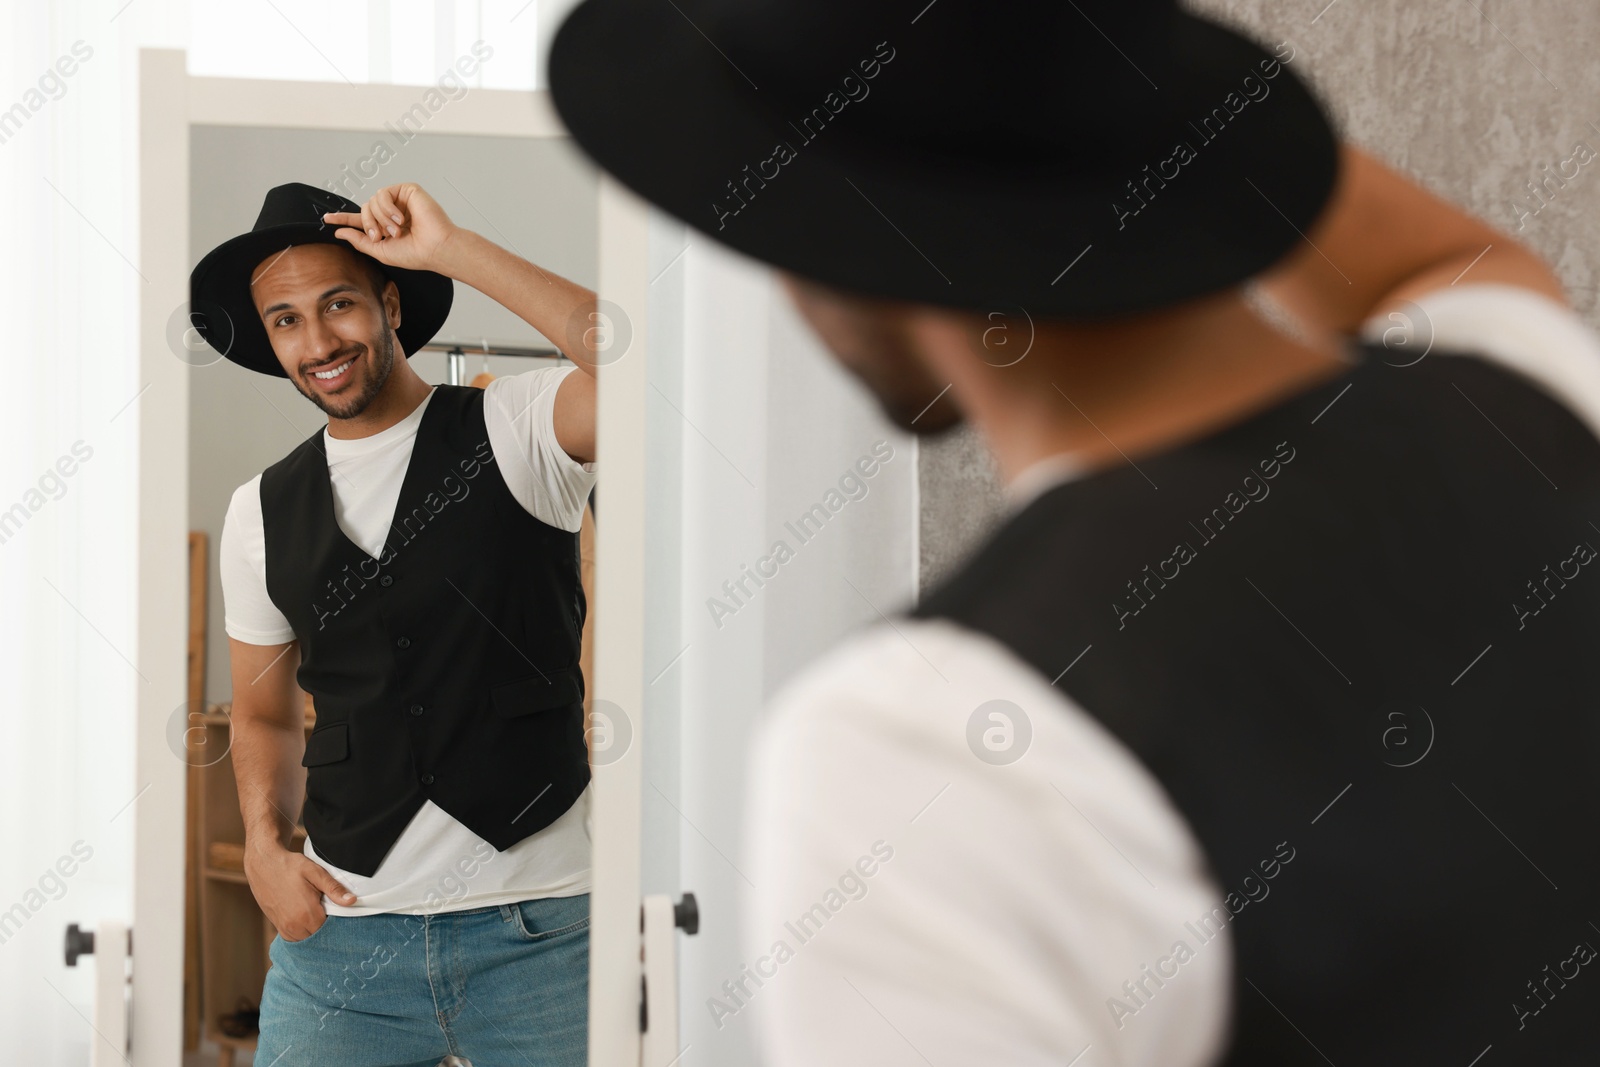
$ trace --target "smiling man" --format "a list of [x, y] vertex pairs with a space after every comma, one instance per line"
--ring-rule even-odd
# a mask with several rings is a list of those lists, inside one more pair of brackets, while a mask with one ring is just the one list
[[[1600, 524], [1600, 342], [1566, 300], [1559, 277], [1532, 251], [1341, 140], [1300, 69], [1306, 62], [1170, 0], [995, 4], [976, 0], [582, 0], [555, 34], [547, 76], [563, 125], [600, 166], [651, 204], [769, 267], [816, 336], [901, 430], [928, 435], [969, 422], [1003, 480], [1008, 508], [990, 537], [913, 605], [887, 606], [773, 694], [745, 773], [746, 973], [695, 998], [694, 1055], [716, 1061], [715, 1032], [752, 1033], [772, 1067], [1259, 1067], [1592, 1063], [1597, 1017], [1577, 968], [1594, 955], [1600, 859], [1585, 842], [1598, 822], [1600, 579], [1580, 572]], [[827, 129], [772, 176], [735, 177], [825, 108]], [[858, 103], [832, 90], [860, 56], [878, 46], [896, 56]], [[1000, 357], [999, 338], [1033, 328], [1025, 357]], [[1299, 328], [1282, 330], [1256, 310], [1264, 291]], [[821, 412], [799, 448], [829, 447]], [[858, 901], [840, 872], [873, 876]], [[725, 219], [730, 187], [747, 205]]]
[[[414, 183], [385, 187], [363, 206], [305, 184], [274, 187], [253, 230], [211, 251], [192, 273], [191, 316], [205, 339], [236, 364], [288, 380], [327, 416], [327, 426], [233, 493], [220, 550], [233, 683], [233, 758], [246, 834], [245, 870], [255, 897], [274, 926], [255, 1063], [277, 1067], [427, 1065], [451, 1054], [474, 1062], [574, 1066], [586, 1060], [590, 797], [579, 651], [585, 612], [576, 539], [594, 480], [596, 353], [586, 344], [595, 295], [453, 224], [436, 202]], [[425, 383], [407, 361], [446, 321], [456, 279], [514, 311], [577, 364], [497, 378], [485, 389]], [[313, 697], [317, 722], [305, 736], [302, 689]], [[303, 799], [306, 841], [297, 851], [292, 836]]]

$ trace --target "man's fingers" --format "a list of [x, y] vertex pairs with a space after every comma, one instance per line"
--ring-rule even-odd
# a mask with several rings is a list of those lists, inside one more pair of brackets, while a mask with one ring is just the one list
[[368, 237], [375, 241], [380, 239], [383, 232], [377, 219], [371, 200], [361, 207], [362, 223], [361, 227]]
[[308, 859], [306, 861], [308, 866], [307, 879], [329, 897], [344, 904], [352, 904], [356, 897], [321, 866]]
[[373, 246], [377, 243], [370, 239], [359, 229], [351, 227], [343, 227], [336, 230], [334, 236], [339, 239], [346, 240], [355, 250], [377, 257]]
[[391, 225], [397, 233], [404, 221], [404, 217], [387, 187], [379, 190], [373, 198], [379, 217], [380, 224], [384, 225], [386, 232]]
[[362, 206], [360, 212], [326, 212], [322, 217], [325, 222], [357, 229], [360, 234], [373, 241], [380, 241], [389, 236], [397, 236], [390, 233], [390, 229], [401, 230], [405, 224], [406, 214], [394, 197], [392, 189], [385, 188], [380, 190]]

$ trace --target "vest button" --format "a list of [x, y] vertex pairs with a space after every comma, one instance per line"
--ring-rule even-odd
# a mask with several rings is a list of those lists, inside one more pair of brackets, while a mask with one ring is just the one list
[[433, 783], [435, 777], [431, 774], [425, 774], [421, 776], [420, 781], [425, 785]]
[[409, 711], [412, 716], [419, 716], [423, 714], [424, 709], [422, 705], [418, 704], [414, 704], [410, 706]]
[[396, 645], [402, 649], [410, 647], [411, 642], [409, 638], [401, 635], [396, 641]]
[[384, 574], [380, 579], [380, 585], [387, 587], [393, 584], [394, 580], [393, 576], [389, 574]]

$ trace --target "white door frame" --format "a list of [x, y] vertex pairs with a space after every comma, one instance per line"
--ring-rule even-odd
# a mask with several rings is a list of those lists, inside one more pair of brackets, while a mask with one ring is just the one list
[[[138, 690], [136, 780], [144, 786], [136, 812], [134, 882], [132, 1040], [135, 1067], [170, 1067], [182, 1060], [185, 768], [165, 739], [174, 702], [159, 695], [186, 693], [187, 597], [174, 593], [188, 587], [188, 366], [169, 349], [168, 324], [189, 297], [189, 137], [192, 124], [379, 131], [415, 103], [421, 87], [191, 77], [182, 50], [143, 49], [139, 66], [139, 166], [141, 294], [139, 335], [141, 398], [138, 411], [138, 657], [141, 672], [153, 683]], [[598, 465], [603, 474], [604, 517], [596, 522], [596, 698], [634, 710], [642, 703], [644, 437], [648, 209], [621, 186], [602, 174], [599, 189], [599, 296], [627, 314], [629, 343], [625, 353], [613, 353], [599, 376]], [[609, 1066], [638, 1063], [641, 746], [641, 715], [633, 714], [633, 740], [625, 754], [595, 769], [589, 1064]], [[567, 137], [546, 93], [476, 88], [429, 118], [428, 132], [523, 137]]]

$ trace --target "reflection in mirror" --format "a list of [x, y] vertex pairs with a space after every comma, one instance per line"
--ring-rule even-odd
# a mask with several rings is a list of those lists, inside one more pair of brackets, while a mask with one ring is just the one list
[[198, 912], [190, 918], [206, 1046], [268, 1063], [519, 1062], [519, 1049], [542, 1049], [540, 1063], [585, 1063], [591, 820], [588, 712], [592, 701], [596, 362], [597, 175], [562, 139], [413, 134], [375, 164], [373, 132], [193, 126], [191, 137], [191, 330], [179, 349], [191, 372], [190, 497], [194, 565], [211, 594], [196, 599], [191, 658], [221, 666], [200, 679], [177, 746], [189, 763]]

